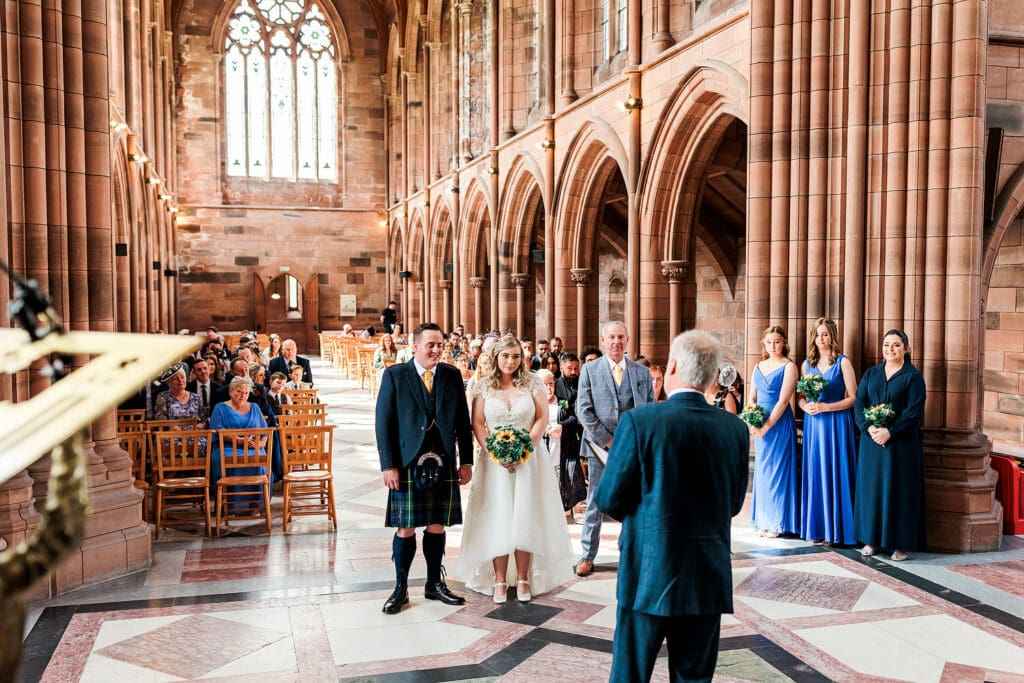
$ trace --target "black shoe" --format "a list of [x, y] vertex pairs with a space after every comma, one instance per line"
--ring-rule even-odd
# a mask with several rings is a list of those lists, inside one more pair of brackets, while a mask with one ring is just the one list
[[399, 584], [386, 601], [381, 611], [386, 614], [395, 614], [399, 613], [402, 607], [409, 602], [406, 583]]
[[465, 598], [452, 593], [442, 580], [432, 585], [429, 585], [425, 588], [424, 597], [430, 600], [438, 600], [448, 605], [461, 605], [465, 604]]

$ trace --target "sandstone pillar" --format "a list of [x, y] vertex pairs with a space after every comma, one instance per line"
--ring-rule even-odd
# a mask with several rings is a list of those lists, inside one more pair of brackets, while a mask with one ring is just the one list
[[443, 322], [442, 326], [446, 333], [454, 328], [452, 321], [451, 312], [451, 290], [452, 280], [439, 280], [438, 285], [442, 294], [442, 311], [441, 318]]
[[570, 276], [576, 288], [576, 350], [578, 354], [582, 352], [582, 347], [586, 344], [587, 316], [587, 286], [591, 282], [593, 271], [588, 268], [572, 268]]
[[525, 330], [525, 288], [528, 283], [530, 278], [529, 274], [523, 273], [513, 274], [510, 277], [512, 283], [515, 288], [516, 320], [515, 333], [517, 337], [522, 338]]
[[474, 333], [479, 333], [483, 331], [483, 326], [484, 320], [482, 295], [483, 297], [483, 289], [487, 283], [487, 278], [483, 277], [470, 277], [469, 282], [473, 289], [474, 299]]
[[575, 0], [562, 0], [561, 4], [562, 10], [562, 21], [561, 80], [562, 85], [561, 94], [561, 103], [564, 108], [573, 103], [578, 97], [575, 88], [574, 70], [575, 66]]
[[682, 281], [688, 277], [689, 271], [689, 261], [662, 261], [662, 275], [669, 284], [669, 327], [668, 342], [683, 331], [682, 312]]

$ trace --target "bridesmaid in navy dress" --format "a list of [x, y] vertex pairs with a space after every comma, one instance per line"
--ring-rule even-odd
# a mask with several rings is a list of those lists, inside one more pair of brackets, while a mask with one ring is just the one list
[[[855, 532], [858, 540], [865, 544], [861, 551], [864, 556], [874, 555], [879, 547], [893, 549], [892, 560], [907, 560], [910, 551], [922, 548], [925, 542], [924, 507], [924, 475], [921, 424], [926, 400], [926, 388], [922, 373], [911, 364], [908, 339], [903, 331], [894, 329], [887, 332], [883, 338], [882, 353], [885, 362], [871, 368], [864, 373], [856, 395], [854, 418], [861, 432], [855, 503]], [[863, 409], [889, 403], [896, 412], [887, 427], [875, 427], [864, 418]]]
[[760, 428], [749, 427], [755, 438], [756, 458], [755, 462], [752, 505], [752, 522], [760, 535], [773, 539], [783, 533], [800, 533], [799, 505], [800, 501], [799, 481], [797, 476], [795, 423], [791, 404], [795, 391], [798, 371], [796, 366], [789, 357], [790, 349], [782, 327], [772, 326], [764, 330], [762, 358], [752, 371], [753, 387], [750, 394], [750, 402], [760, 404], [769, 416]]
[[802, 537], [811, 541], [832, 544], [852, 545], [856, 543], [853, 519], [854, 478], [856, 467], [855, 439], [851, 411], [855, 398], [857, 384], [852, 363], [841, 353], [836, 322], [829, 318], [818, 318], [810, 330], [807, 355], [802, 374], [820, 375], [829, 383], [815, 402], [800, 394], [799, 405], [804, 412]]

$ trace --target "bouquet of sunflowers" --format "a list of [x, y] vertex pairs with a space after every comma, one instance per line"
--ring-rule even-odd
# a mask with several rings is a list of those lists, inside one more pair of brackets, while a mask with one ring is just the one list
[[809, 402], [816, 402], [829, 384], [828, 380], [820, 375], [814, 374], [804, 374], [797, 382], [796, 387], [797, 391], [803, 394]]
[[533, 452], [534, 448], [529, 433], [521, 429], [510, 426], [499, 426], [487, 437], [486, 444], [489, 457], [497, 464], [509, 469], [513, 469], [527, 460]]
[[892, 422], [895, 415], [895, 411], [891, 403], [884, 403], [865, 408], [863, 414], [866, 421], [871, 425], [878, 428], [886, 427]]
[[738, 417], [749, 425], [755, 428], [760, 428], [765, 422], [767, 418], [767, 413], [763, 406], [756, 404], [746, 404]]

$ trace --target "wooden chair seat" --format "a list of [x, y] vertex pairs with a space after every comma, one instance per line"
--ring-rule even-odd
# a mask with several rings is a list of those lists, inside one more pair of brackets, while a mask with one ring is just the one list
[[337, 531], [337, 514], [335, 506], [332, 468], [333, 456], [333, 435], [334, 425], [318, 425], [314, 426], [285, 428], [280, 429], [284, 470], [283, 485], [284, 508], [283, 515], [283, 527], [286, 532], [292, 517], [299, 515], [311, 515], [326, 514]]
[[261, 485], [266, 481], [266, 475], [239, 475], [237, 476], [231, 476], [221, 477], [220, 482], [224, 482], [224, 486]]
[[200, 486], [208, 486], [208, 481], [207, 477], [195, 476], [197, 477], [186, 477], [165, 479], [157, 482], [156, 487], [165, 489], [188, 488]]

